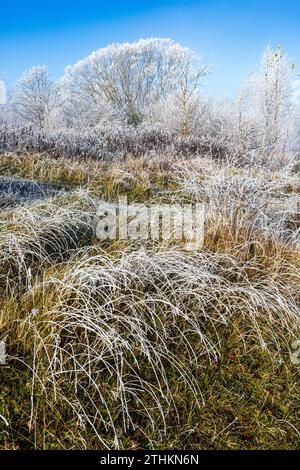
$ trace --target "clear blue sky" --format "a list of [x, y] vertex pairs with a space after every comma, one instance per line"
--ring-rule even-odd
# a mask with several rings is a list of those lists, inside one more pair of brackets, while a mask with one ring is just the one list
[[207, 60], [213, 55], [215, 64], [211, 75], [205, 85], [206, 92], [221, 96], [231, 96], [241, 80], [252, 70], [256, 68], [260, 54], [267, 44], [282, 45], [294, 60], [300, 74], [300, 0], [187, 0], [183, 1], [169, 0], [140, 1], [98, 0], [26, 0], [5, 0], [0, 3], [0, 72], [11, 84], [26, 69], [34, 65], [47, 64], [56, 79], [62, 74], [66, 65], [71, 64], [84, 57], [94, 50], [113, 42], [132, 41], [148, 36], [169, 37], [195, 50]]

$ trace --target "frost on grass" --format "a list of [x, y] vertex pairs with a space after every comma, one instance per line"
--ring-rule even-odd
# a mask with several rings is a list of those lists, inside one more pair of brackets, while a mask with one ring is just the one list
[[[270, 439], [288, 440], [288, 445], [297, 446], [282, 424], [294, 419], [290, 402], [297, 406], [297, 382], [285, 361], [299, 335], [300, 234], [298, 141], [299, 113], [291, 94], [292, 63], [282, 49], [266, 49], [257, 74], [249, 76], [233, 101], [206, 100], [199, 88], [208, 67], [190, 51], [169, 40], [149, 39], [99, 50], [67, 69], [62, 81], [54, 83], [46, 67], [36, 67], [22, 75], [8, 105], [0, 110], [0, 170], [10, 184], [0, 215], [0, 252], [1, 334], [8, 335], [14, 381], [25, 376], [23, 392], [9, 401], [5, 416], [25, 416], [25, 425], [13, 423], [7, 447], [14, 446], [25, 426], [25, 446], [52, 448], [136, 448], [141, 443], [146, 448], [168, 443], [175, 432], [177, 446], [202, 445], [207, 448], [224, 443], [229, 447], [247, 447], [248, 433], [237, 442], [238, 435], [254, 425]], [[115, 200], [125, 192], [133, 201], [178, 203], [206, 202], [205, 238], [201, 251], [186, 253], [178, 243], [159, 244], [115, 240], [103, 243], [95, 239], [99, 196]], [[46, 193], [44, 199], [10, 203], [15, 188], [23, 192], [19, 178], [64, 184], [68, 191]], [[257, 408], [249, 418], [239, 404], [252, 408], [257, 385], [267, 380], [269, 388], [257, 393]], [[281, 404], [288, 381], [276, 382], [282, 370], [292, 375], [288, 405]], [[261, 419], [266, 401], [270, 401], [272, 423]], [[23, 398], [19, 409], [14, 412], [19, 395]], [[258, 362], [263, 356], [269, 368]], [[258, 447], [267, 447], [258, 438]], [[293, 420], [289, 433], [296, 429]], [[234, 350], [240, 352], [239, 364]]]
[[[27, 338], [34, 338], [34, 389], [37, 396], [43, 393], [49, 398], [52, 393], [61, 403], [66, 402], [83, 427], [90, 426], [103, 447], [119, 447], [120, 426], [124, 433], [137, 428], [141, 417], [146, 418], [148, 424], [144, 430], [145, 436], [154, 432], [167, 437], [167, 419], [171, 412], [180, 426], [181, 418], [175, 390], [186, 390], [196, 408], [206, 406], [199, 379], [203, 362], [211, 366], [219, 361], [224, 340], [222, 333], [224, 328], [228, 329], [238, 320], [242, 326], [240, 333], [245, 343], [274, 355], [274, 351], [280, 352], [282, 347], [289, 348], [289, 338], [296, 338], [297, 324], [300, 312], [297, 301], [299, 274], [292, 266], [285, 266], [285, 274], [289, 281], [288, 288], [283, 279], [270, 279], [258, 262], [243, 262], [228, 254], [196, 253], [192, 255], [173, 249], [162, 251], [137, 250], [111, 258], [104, 251], [94, 255], [92, 249], [84, 249], [78, 260], [74, 260], [63, 276], [52, 278], [41, 285], [37, 284], [31, 295], [38, 298], [42, 289], [47, 299], [47, 292], [52, 292], [51, 304], [36, 315], [29, 315], [22, 323]], [[251, 279], [255, 272], [256, 283]]]

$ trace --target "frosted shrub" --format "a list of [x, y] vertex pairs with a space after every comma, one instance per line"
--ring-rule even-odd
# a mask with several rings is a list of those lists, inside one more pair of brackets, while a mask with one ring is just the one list
[[179, 138], [176, 133], [166, 130], [161, 127], [140, 126], [136, 128], [129, 126], [113, 125], [106, 123], [80, 133], [74, 129], [52, 132], [41, 132], [32, 127], [13, 127], [6, 125], [0, 127], [0, 153], [11, 152], [46, 152], [49, 156], [60, 157], [76, 157], [84, 159], [110, 160], [125, 160], [127, 156], [138, 157], [145, 155], [151, 152], [177, 157], [193, 157], [198, 154], [210, 154], [217, 158], [221, 158], [223, 154], [223, 148], [216, 142], [212, 142], [204, 138], [190, 137]]

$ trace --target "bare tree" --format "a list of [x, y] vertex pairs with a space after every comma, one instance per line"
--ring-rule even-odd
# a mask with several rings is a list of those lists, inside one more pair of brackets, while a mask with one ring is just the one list
[[24, 121], [33, 125], [40, 129], [44, 129], [49, 127], [51, 122], [51, 114], [61, 105], [61, 95], [59, 87], [51, 78], [46, 66], [35, 66], [23, 74], [16, 84], [13, 100], [16, 114]]
[[177, 106], [180, 121], [179, 128], [180, 133], [183, 137], [189, 135], [195, 127], [195, 123], [201, 121], [201, 116], [203, 119], [203, 112], [206, 108], [202, 105], [199, 92], [199, 88], [202, 78], [208, 74], [209, 70], [209, 66], [201, 62], [200, 58], [195, 54], [186, 48], [182, 48], [178, 53], [178, 83], [174, 92], [174, 96]]
[[213, 117], [211, 129], [211, 133], [216, 135], [217, 139], [225, 145], [232, 156], [244, 158], [248, 157], [265, 162], [281, 165], [286, 158], [291, 156], [293, 124], [294, 116], [291, 99], [292, 95], [291, 79], [292, 72], [295, 66], [291, 62], [287, 54], [279, 47], [275, 50], [267, 47], [262, 56], [258, 73], [250, 73], [238, 91], [234, 100], [220, 103], [213, 111]]
[[274, 51], [268, 46], [261, 57], [260, 72], [258, 78], [258, 88], [259, 108], [262, 118], [262, 147], [265, 151], [268, 158], [274, 159], [275, 154], [281, 160], [283, 160], [286, 152], [290, 131], [290, 118], [291, 96], [292, 92], [291, 87], [291, 73], [295, 66], [291, 62], [287, 54], [279, 47]]

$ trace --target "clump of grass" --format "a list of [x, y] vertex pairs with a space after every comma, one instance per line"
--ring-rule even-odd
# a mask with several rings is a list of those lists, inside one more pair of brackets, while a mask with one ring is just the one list
[[30, 287], [33, 281], [32, 277], [44, 267], [60, 262], [69, 257], [72, 250], [93, 243], [96, 208], [95, 204], [86, 193], [80, 192], [64, 196], [58, 197], [46, 202], [39, 202], [26, 206], [22, 206], [16, 210], [2, 212], [0, 218], [0, 244], [1, 248], [0, 261], [0, 283], [2, 292], [8, 292], [12, 289], [20, 289], [24, 287]]
[[[116, 254], [112, 257], [102, 252], [95, 254], [89, 251], [72, 260], [62, 271], [39, 284], [23, 300], [23, 310], [29, 312], [15, 324], [25, 358], [31, 350], [33, 363], [28, 365], [33, 370], [31, 420], [39, 420], [40, 404], [35, 408], [40, 396], [51, 406], [64, 403], [68, 410], [68, 416], [83, 429], [88, 429], [99, 442], [100, 447], [119, 448], [124, 444], [120, 436], [140, 432], [147, 421], [147, 431], [143, 438], [144, 443], [151, 446], [151, 435], [158, 442], [167, 438], [170, 415], [178, 426], [184, 425], [179, 397], [183, 393], [191, 400], [197, 413], [206, 405], [203, 368], [210, 368], [220, 363], [229, 332], [234, 331], [240, 342], [239, 347], [244, 354], [255, 351], [263, 353], [275, 364], [289, 353], [291, 342], [299, 334], [298, 273], [291, 268], [289, 289], [272, 278], [271, 273], [261, 272], [260, 279], [253, 282], [250, 265], [226, 254], [199, 253], [192, 255], [169, 249], [163, 252], [140, 251]], [[254, 261], [253, 269], [259, 269]]]
[[177, 186], [174, 171], [176, 167], [176, 159], [167, 163], [161, 155], [148, 156], [138, 159], [129, 158], [122, 162], [114, 162], [110, 163], [92, 160], [73, 160], [51, 157], [46, 154], [18, 154], [8, 153], [1, 156], [0, 169], [0, 175], [18, 178], [26, 178], [41, 184], [50, 183], [72, 191], [79, 187], [89, 191], [95, 196], [106, 198], [114, 198], [121, 194], [127, 194], [129, 199], [143, 200], [152, 196], [159, 190], [165, 190]]

